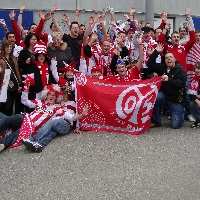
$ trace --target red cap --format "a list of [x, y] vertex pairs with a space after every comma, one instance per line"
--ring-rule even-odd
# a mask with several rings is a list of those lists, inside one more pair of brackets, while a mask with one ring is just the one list
[[130, 31], [136, 32], [135, 31], [133, 28], [129, 28], [129, 30], [128, 28], [126, 32], [128, 33]]
[[101, 71], [101, 68], [98, 66], [93, 66], [91, 70], [91, 72], [98, 71], [102, 72]]

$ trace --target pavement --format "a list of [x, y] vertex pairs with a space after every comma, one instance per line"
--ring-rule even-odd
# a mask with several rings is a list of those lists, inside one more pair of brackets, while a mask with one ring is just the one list
[[181, 129], [174, 129], [170, 128], [170, 121], [163, 115], [163, 127], [153, 128], [137, 136], [117, 133], [99, 132], [86, 132], [81, 135], [71, 133], [63, 137], [57, 137], [44, 149], [42, 153], [31, 153], [22, 146], [16, 148], [3, 151], [0, 155], [0, 200], [19, 200], [26, 199], [33, 200], [37, 199], [48, 200], [91, 200], [95, 199], [102, 200], [106, 199], [113, 200], [121, 199], [124, 200], [153, 200], [157, 199], [161, 200], [200, 200], [200, 129], [193, 129], [189, 127], [191, 123], [186, 121]]

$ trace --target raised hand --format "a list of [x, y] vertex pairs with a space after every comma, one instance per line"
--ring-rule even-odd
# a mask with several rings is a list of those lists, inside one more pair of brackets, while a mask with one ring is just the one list
[[57, 64], [57, 62], [56, 57], [52, 57], [51, 61], [51, 65], [55, 64], [56, 66]]
[[136, 13], [136, 8], [132, 7], [131, 7], [130, 11], [130, 15], [134, 15], [135, 11]]
[[91, 16], [89, 17], [89, 21], [88, 21], [91, 26], [94, 22], [94, 18], [95, 17]]
[[16, 14], [13, 9], [12, 11], [11, 9], [9, 16], [11, 20], [14, 20]]
[[5, 25], [6, 24], [4, 19], [1, 19], [0, 22], [1, 25]]
[[24, 13], [23, 12], [27, 7], [25, 3], [22, 3], [20, 7], [20, 13]]
[[171, 29], [171, 25], [168, 21], [165, 26], [166, 31], [167, 30], [170, 30]]
[[69, 22], [70, 20], [68, 15], [66, 14], [62, 14], [63, 18], [61, 19], [65, 22]]
[[109, 23], [108, 21], [109, 25], [117, 26], [115, 25], [117, 24], [113, 21], [109, 21]]
[[185, 11], [186, 16], [190, 16], [190, 9], [188, 8], [186, 8]]
[[57, 9], [57, 4], [54, 4], [51, 9], [51, 12], [55, 12]]
[[159, 43], [155, 49], [160, 53], [164, 50], [164, 45], [160, 43]]
[[142, 43], [142, 38], [141, 40], [142, 36], [141, 34], [141, 36], [136, 38], [138, 45], [141, 45]]
[[97, 10], [93, 9], [92, 10], [97, 16], [99, 14]]
[[120, 52], [118, 47], [116, 45], [114, 49], [114, 54], [116, 55], [120, 55]]
[[129, 18], [128, 14], [123, 14], [123, 15], [126, 19], [130, 19]]
[[153, 53], [153, 47], [149, 46], [147, 49], [147, 54], [150, 55]]
[[44, 20], [46, 21], [50, 19], [51, 17], [51, 15], [48, 11], [44, 16]]
[[39, 11], [39, 15], [40, 19], [45, 20], [45, 17], [42, 11]]
[[76, 16], [80, 16], [80, 11], [77, 7], [75, 10]]
[[166, 22], [167, 18], [167, 12], [163, 10], [161, 14], [161, 17], [162, 21]]
[[26, 64], [30, 64], [31, 60], [31, 58], [29, 58], [26, 60]]

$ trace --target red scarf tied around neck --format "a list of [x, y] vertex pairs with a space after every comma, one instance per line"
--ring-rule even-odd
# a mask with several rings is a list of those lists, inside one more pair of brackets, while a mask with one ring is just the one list
[[43, 63], [43, 66], [39, 61], [35, 60], [34, 62], [35, 64], [38, 68], [40, 72], [40, 75], [42, 82], [44, 88], [48, 83], [47, 82], [47, 76], [49, 73], [48, 67], [48, 63], [46, 62]]

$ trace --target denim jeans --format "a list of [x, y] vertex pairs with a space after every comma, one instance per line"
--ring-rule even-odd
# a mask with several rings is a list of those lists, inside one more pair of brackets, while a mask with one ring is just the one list
[[190, 98], [188, 92], [189, 88], [189, 84], [188, 79], [187, 79], [185, 87], [186, 91], [186, 94], [185, 99], [186, 97], [185, 102], [185, 117], [184, 115], [185, 119], [188, 119], [189, 116], [191, 116], [191, 112], [189, 104], [190, 104]]
[[2, 139], [0, 140], [0, 144], [4, 144], [5, 148], [6, 148], [10, 146], [15, 143], [16, 140], [19, 134], [20, 128], [22, 124], [24, 116], [20, 114], [9, 116], [7, 116], [0, 112], [0, 133], [1, 133], [5, 132], [7, 128], [10, 128], [14, 131], [11, 134], [7, 135]]
[[159, 113], [161, 107], [168, 106], [169, 111], [170, 115], [170, 119], [172, 128], [176, 129], [181, 127], [184, 121], [184, 104], [179, 103], [175, 103], [170, 101], [166, 99], [163, 92], [158, 92], [158, 93], [155, 104], [153, 110], [152, 119], [152, 123], [153, 123], [157, 126], [161, 126], [161, 119]]
[[55, 136], [59, 135], [63, 135], [67, 134], [70, 130], [70, 125], [66, 120], [62, 119], [53, 119], [55, 120], [50, 120], [38, 130], [35, 136], [30, 136], [29, 138], [31, 141], [39, 143], [43, 148], [48, 145], [48, 144]]
[[193, 101], [191, 101], [189, 105], [191, 112], [194, 116], [196, 118], [196, 122], [199, 123], [200, 123], [200, 109], [197, 104], [198, 103], [196, 103]]

